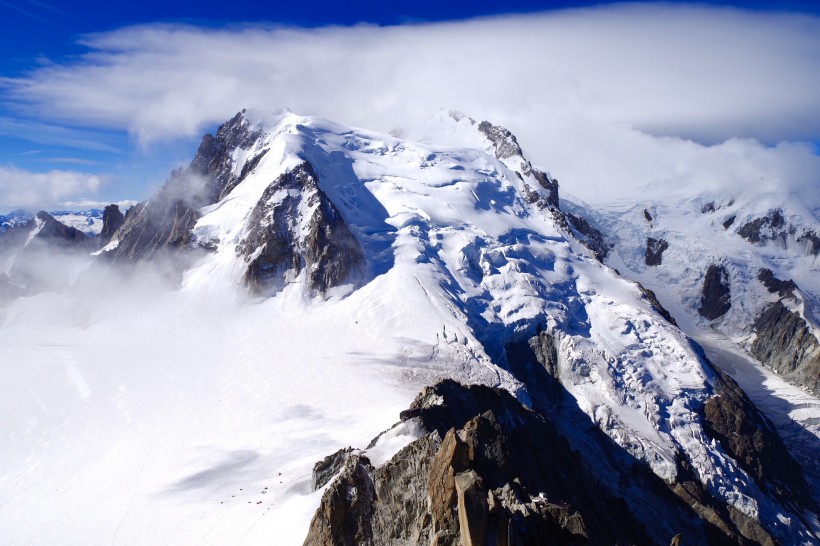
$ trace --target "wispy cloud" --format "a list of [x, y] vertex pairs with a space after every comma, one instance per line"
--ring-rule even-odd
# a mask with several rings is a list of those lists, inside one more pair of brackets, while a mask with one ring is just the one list
[[46, 23], [52, 22], [28, 9], [26, 9], [18, 4], [10, 2], [4, 0], [0, 0], [0, 5], [17, 13], [31, 19], [41, 22]]
[[40, 173], [36, 173], [8, 166], [0, 168], [0, 210], [9, 210], [20, 207], [25, 208], [47, 208], [66, 200], [79, 198], [84, 196], [93, 195], [98, 191], [104, 182], [104, 178], [98, 175], [72, 171], [56, 170]]
[[118, 153], [122, 152], [121, 148], [110, 143], [111, 136], [97, 131], [74, 128], [36, 121], [5, 116], [0, 116], [0, 135], [18, 138], [32, 143], [101, 152]]
[[48, 3], [36, 0], [24, 0], [24, 2], [35, 7], [55, 14], [62, 15], [66, 12]]
[[295, 110], [341, 117], [371, 125], [431, 112], [432, 107], [451, 106], [484, 115], [500, 112], [511, 118], [577, 110], [597, 120], [626, 123], [649, 132], [714, 140], [744, 136], [775, 140], [816, 135], [820, 130], [820, 99], [814, 91], [820, 87], [820, 19], [807, 16], [749, 13], [734, 10], [698, 7], [627, 5], [621, 6], [418, 26], [330, 28], [314, 30], [259, 27], [216, 29], [162, 25], [134, 27], [88, 37], [83, 41], [92, 51], [73, 64], [44, 67], [21, 79], [7, 80], [7, 97], [49, 115], [112, 127], [127, 127], [144, 139], [194, 132], [244, 106], [289, 106]]
[[[194, 135], [245, 107], [270, 108], [281, 107], [383, 131], [414, 126], [444, 106], [504, 124], [518, 133], [526, 151], [584, 197], [616, 193], [617, 186], [636, 187], [649, 181], [672, 179], [682, 156], [706, 168], [716, 155], [731, 161], [730, 145], [704, 146], [735, 138], [756, 138], [772, 144], [782, 140], [818, 139], [820, 124], [820, 19], [812, 16], [746, 12], [734, 9], [664, 5], [631, 4], [521, 16], [497, 17], [462, 22], [386, 27], [361, 26], [344, 28], [300, 29], [253, 25], [216, 29], [174, 25], [137, 26], [84, 38], [90, 53], [71, 62], [40, 67], [23, 77], [3, 81], [5, 101], [33, 118], [127, 130], [144, 142]], [[752, 155], [774, 153], [768, 148], [742, 140]]]
[[94, 166], [102, 164], [98, 161], [74, 157], [48, 157], [40, 159], [41, 162], [48, 163], [52, 163], [67, 164], [76, 165]]
[[[101, 209], [112, 203], [108, 201], [103, 201], [91, 199], [80, 199], [78, 200], [66, 201], [59, 203], [57, 208], [68, 210], [81, 210], [94, 208]], [[123, 200], [114, 202], [123, 212], [139, 202], [132, 200]]]

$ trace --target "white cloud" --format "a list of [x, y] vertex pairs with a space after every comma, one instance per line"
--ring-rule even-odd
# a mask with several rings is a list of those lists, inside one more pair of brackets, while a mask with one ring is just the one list
[[601, 121], [628, 123], [645, 130], [717, 140], [741, 135], [775, 140], [816, 135], [820, 127], [820, 99], [814, 91], [820, 87], [820, 19], [811, 17], [685, 6], [620, 6], [417, 26], [328, 28], [312, 30], [260, 27], [217, 29], [162, 25], [139, 26], [87, 37], [84, 42], [92, 51], [73, 64], [44, 66], [23, 79], [5, 80], [10, 95], [28, 107], [60, 118], [118, 128], [127, 127], [145, 139], [196, 132], [206, 123], [219, 121], [244, 106], [267, 107], [282, 106], [372, 126], [393, 122], [442, 106], [511, 118], [575, 110]]
[[134, 200], [122, 200], [113, 202], [109, 201], [103, 201], [84, 198], [74, 201], [66, 201], [59, 203], [58, 209], [62, 209], [76, 211], [90, 209], [94, 208], [98, 209], [102, 209], [111, 204], [116, 204], [120, 209], [123, 212], [137, 204], [138, 202]]
[[75, 199], [85, 195], [96, 193], [104, 181], [100, 176], [81, 172], [57, 170], [40, 173], [31, 172], [13, 167], [0, 167], [0, 205], [4, 211], [16, 208], [49, 208], [67, 199]]
[[[766, 148], [745, 139], [706, 148], [685, 139], [715, 144], [731, 138], [757, 138], [773, 143], [784, 140], [818, 139], [820, 130], [820, 18], [809, 16], [749, 12], [722, 8], [640, 4], [422, 25], [310, 29], [252, 26], [217, 29], [167, 25], [137, 26], [84, 38], [90, 52], [72, 63], [43, 66], [21, 79], [4, 80], [5, 94], [29, 115], [111, 129], [127, 129], [143, 142], [194, 135], [245, 107], [290, 109], [376, 130], [412, 127], [444, 106], [510, 127], [536, 163], [550, 169], [570, 192], [592, 201], [655, 181], [674, 181], [687, 172], [695, 173], [719, 166], [732, 181], [744, 175], [731, 165], [738, 147], [773, 170], [768, 178], [785, 179], [777, 169], [785, 168], [796, 185], [815, 184], [820, 172], [810, 149]], [[762, 159], [771, 156], [797, 159], [795, 169], [782, 162]]]

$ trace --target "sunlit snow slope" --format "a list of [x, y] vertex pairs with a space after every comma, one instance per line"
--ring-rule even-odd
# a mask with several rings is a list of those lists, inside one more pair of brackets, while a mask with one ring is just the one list
[[[365, 446], [378, 432], [390, 428], [421, 387], [445, 376], [509, 388], [526, 401], [529, 393], [505, 370], [504, 345], [543, 328], [559, 339], [560, 380], [582, 408], [610, 437], [668, 482], [676, 477], [676, 459], [685, 458], [711, 493], [794, 542], [810, 540], [801, 522], [761, 493], [754, 481], [704, 431], [698, 410], [713, 391], [714, 374], [680, 331], [660, 317], [636, 285], [596, 261], [589, 250], [569, 236], [548, 203], [549, 193], [516, 148], [488, 140], [468, 118], [440, 120], [459, 147], [418, 144], [288, 113], [246, 112], [234, 121], [254, 136], [230, 153], [229, 170], [242, 180], [225, 195], [199, 210], [189, 246], [209, 249], [184, 275], [179, 288], [167, 286], [148, 266], [124, 280], [96, 264], [83, 280], [64, 292], [20, 298], [2, 310], [0, 334], [0, 402], [5, 430], [0, 447], [0, 521], [4, 542], [82, 544], [109, 542], [129, 544], [237, 543], [300, 544], [322, 493], [308, 490], [312, 463], [343, 446]], [[320, 295], [306, 288], [304, 268], [268, 298], [250, 297], [242, 284], [249, 262], [239, 249], [250, 234], [252, 213], [264, 195], [272, 207], [296, 190], [266, 191], [273, 181], [306, 161], [316, 173], [320, 190], [333, 202], [362, 249], [367, 267], [359, 276]], [[376, 462], [412, 440], [414, 431], [401, 429], [373, 450]], [[305, 234], [315, 201], [304, 200], [289, 229]]]
[[[659, 187], [647, 189], [646, 199], [591, 207], [563, 201], [562, 206], [585, 216], [606, 235], [610, 250], [605, 262], [653, 291], [685, 332], [703, 344], [711, 360], [732, 375], [755, 402], [776, 424], [820, 491], [820, 462], [816, 454], [820, 441], [820, 402], [816, 390], [820, 373], [820, 353], [799, 361], [798, 352], [812, 348], [810, 335], [820, 340], [817, 324], [820, 317], [820, 227], [814, 202], [802, 200], [779, 189], [776, 181], [760, 182], [730, 191], [718, 188], [712, 191], [683, 187], [665, 192]], [[786, 347], [784, 361], [793, 358], [799, 372], [782, 374], [791, 366], [772, 366], [755, 344], [772, 343], [757, 332], [763, 327], [780, 330], [778, 339], [796, 338], [802, 328], [808, 341], [801, 347]], [[711, 265], [725, 270], [727, 305], [717, 317], [702, 315], [704, 280]], [[764, 325], [761, 316], [774, 302], [780, 302], [805, 325], [786, 325], [781, 318]], [[768, 286], [763, 275], [766, 271], [776, 281]], [[664, 248], [651, 259], [649, 248], [658, 249]]]

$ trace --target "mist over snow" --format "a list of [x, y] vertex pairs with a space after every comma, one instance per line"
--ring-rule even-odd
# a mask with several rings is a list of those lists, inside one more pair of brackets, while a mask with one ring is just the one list
[[645, 195], [647, 185], [694, 190], [727, 187], [732, 191], [767, 186], [799, 195], [816, 209], [820, 168], [814, 146], [796, 141], [816, 141], [820, 132], [820, 37], [820, 18], [806, 15], [748, 12], [736, 9], [687, 5], [621, 5], [443, 23], [377, 27], [369, 25], [305, 29], [248, 24], [217, 28], [161, 24], [136, 26], [83, 37], [88, 54], [47, 64], [22, 77], [2, 80], [4, 98], [32, 119], [129, 132], [143, 145], [195, 136], [246, 107], [269, 109], [284, 106], [302, 115], [318, 115], [348, 124], [418, 139], [424, 136], [424, 122], [441, 109], [454, 109], [510, 128], [533, 161], [559, 179], [564, 194], [594, 203]]

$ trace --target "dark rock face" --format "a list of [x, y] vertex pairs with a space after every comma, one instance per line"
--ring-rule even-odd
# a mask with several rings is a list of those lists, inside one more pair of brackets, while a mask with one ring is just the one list
[[701, 208], [701, 212], [702, 214], [711, 213], [715, 212], [716, 208], [716, 206], [714, 202], [708, 202], [704, 204], [703, 204]]
[[547, 208], [554, 209], [559, 209], [558, 181], [550, 178], [547, 174], [532, 167], [531, 163], [525, 158], [515, 136], [505, 128], [494, 125], [487, 121], [482, 121], [477, 128], [493, 143], [496, 157], [503, 160], [518, 157], [521, 161], [519, 169], [524, 176], [532, 175], [538, 182], [540, 186], [548, 192], [546, 197], [541, 197], [531, 190], [525, 196], [530, 203], [536, 202], [541, 209]]
[[703, 408], [705, 430], [709, 435], [719, 441], [721, 445], [756, 482], [762, 490], [788, 505], [794, 505], [796, 500], [798, 510], [807, 508], [816, 511], [817, 505], [810, 492], [801, 468], [787, 451], [773, 424], [760, 412], [732, 378], [713, 367], [718, 376], [716, 395], [708, 399]]
[[[194, 226], [198, 217], [197, 208], [184, 199], [170, 199], [167, 191], [162, 190], [150, 201], [138, 204], [131, 209], [118, 233], [119, 245], [108, 255], [116, 259], [134, 261], [151, 257], [162, 251], [178, 252], [187, 247], [192, 241], [191, 230]], [[176, 179], [172, 177], [168, 184], [173, 183]], [[175, 183], [174, 186], [180, 187], [183, 183]]]
[[699, 312], [702, 316], [710, 320], [716, 319], [724, 315], [731, 307], [731, 303], [729, 277], [728, 272], [724, 266], [712, 264], [707, 270], [704, 281]]
[[736, 217], [737, 216], [733, 215], [724, 220], [722, 224], [725, 230], [732, 226], [734, 224]]
[[98, 245], [100, 248], [108, 244], [116, 232], [122, 225], [124, 222], [124, 217], [117, 204], [111, 204], [106, 206], [103, 213], [103, 227], [99, 236], [99, 243]]
[[91, 247], [90, 243], [91, 239], [83, 232], [72, 227], [66, 226], [44, 211], [39, 211], [35, 217], [43, 224], [34, 239], [61, 248], [78, 248], [87, 249]]
[[743, 225], [737, 232], [740, 236], [753, 243], [761, 242], [763, 237], [760, 232], [762, 227], [770, 225], [770, 219], [767, 217], [762, 217]]
[[778, 294], [782, 297], [793, 296], [793, 292], [799, 287], [790, 279], [786, 281], [776, 278], [771, 270], [767, 268], [761, 268], [758, 273], [758, 280], [767, 288], [769, 292]]
[[516, 138], [510, 131], [503, 127], [494, 125], [487, 121], [482, 121], [477, 128], [494, 144], [496, 155], [499, 159], [505, 159], [516, 156], [523, 157], [523, 153], [518, 143]]
[[[671, 484], [661, 480], [642, 463], [638, 462], [610, 440], [600, 429], [592, 425], [585, 431], [587, 437], [579, 451], [595, 462], [590, 468], [592, 473], [597, 475], [602, 489], [609, 484], [620, 484], [612, 490], [614, 495], [623, 495], [629, 507], [642, 506], [636, 515], [656, 544], [666, 543], [679, 531], [693, 544], [733, 543], [738, 544], [774, 543], [768, 531], [757, 522], [711, 496], [693, 472], [691, 464], [685, 458], [679, 461], [676, 479]], [[816, 506], [798, 464], [789, 455], [773, 426], [755, 407], [733, 380], [714, 368], [716, 395], [700, 409], [705, 429], [757, 482], [763, 491], [794, 509], [799, 514], [808, 510], [816, 513]], [[549, 333], [541, 331], [536, 337], [507, 345], [507, 359], [512, 373], [525, 384], [532, 398], [532, 407], [542, 415], [555, 419], [557, 425], [576, 430], [589, 419], [572, 405], [571, 399], [553, 376], [558, 355], [548, 348], [557, 346]], [[703, 527], [693, 526], [686, 513], [695, 514], [707, 524]], [[742, 432], [754, 433], [747, 439], [734, 436]], [[576, 437], [567, 435], [572, 443]]]
[[579, 544], [652, 543], [642, 527], [635, 519], [624, 502], [601, 490], [584, 469], [584, 463], [548, 421], [524, 407], [506, 391], [477, 386], [466, 387], [449, 380], [425, 389], [411, 406], [422, 411], [417, 419], [431, 433], [403, 449], [387, 463], [375, 470], [364, 457], [349, 459], [340, 476], [326, 492], [309, 530], [305, 545], [356, 544], [371, 545], [404, 544], [467, 545], [500, 544]]
[[647, 222], [652, 222], [653, 220], [653, 218], [648, 209], [644, 209], [643, 213], [644, 217]]
[[160, 252], [178, 253], [191, 246], [194, 241], [191, 232], [198, 218], [198, 210], [219, 200], [227, 189], [235, 186], [241, 179], [233, 174], [232, 149], [251, 146], [258, 136], [241, 113], [219, 127], [216, 136], [208, 135], [204, 136], [194, 159], [188, 168], [175, 171], [161, 189], [148, 201], [131, 208], [118, 232], [119, 245], [108, 254], [111, 259], [132, 261], [150, 257]]
[[606, 242], [604, 234], [589, 223], [585, 218], [567, 212], [566, 217], [569, 224], [580, 236], [578, 239], [594, 252], [597, 259], [602, 262], [606, 259], [610, 249]]
[[337, 474], [353, 452], [352, 448], [348, 447], [340, 450], [333, 454], [326, 457], [321, 461], [317, 462], [314, 466], [312, 476], [311, 489], [315, 491], [323, 487]]
[[669, 246], [668, 242], [663, 239], [656, 239], [648, 236], [645, 254], [645, 262], [647, 266], [656, 266], [662, 264], [662, 257], [663, 253]]
[[372, 467], [369, 460], [365, 456], [355, 455], [346, 461], [342, 472], [323, 496], [321, 506], [313, 518], [305, 545], [355, 546], [373, 543], [373, 531], [371, 521], [373, 514], [373, 503], [375, 495], [373, 487]]
[[[237, 247], [237, 252], [248, 264], [243, 280], [255, 294], [268, 294], [278, 292], [305, 269], [306, 283], [310, 290], [323, 294], [331, 288], [356, 281], [359, 274], [363, 272], [365, 263], [364, 254], [358, 242], [345, 223], [340, 213], [318, 185], [318, 177], [310, 164], [306, 161], [276, 179], [266, 190], [250, 215], [247, 235]], [[309, 212], [309, 217], [301, 218], [302, 209]], [[275, 202], [277, 193], [286, 195]]]
[[[413, 417], [429, 433], [407, 446], [381, 467], [374, 468], [365, 455], [353, 451], [341, 465], [340, 475], [328, 488], [311, 523], [305, 545], [382, 545], [431, 544], [442, 546], [500, 544], [675, 544], [776, 544], [773, 538], [755, 521], [731, 507], [715, 502], [696, 479], [686, 461], [681, 461], [679, 480], [669, 485], [633, 461], [632, 467], [611, 450], [602, 451], [600, 458], [590, 459], [590, 452], [575, 450], [540, 403], [528, 410], [506, 391], [447, 380], [423, 390], [411, 406]], [[733, 383], [726, 383], [704, 408], [715, 435], [729, 453], [751, 469], [766, 491], [801, 507], [810, 502], [799, 472], [770, 426]], [[556, 344], [544, 331], [527, 345], [539, 356], [538, 368], [549, 371], [557, 362]], [[621, 460], [620, 473], [608, 478], [605, 469]], [[750, 444], [731, 438], [731, 434], [750, 432]], [[603, 435], [594, 425], [588, 433]]]
[[820, 250], [820, 239], [815, 246], [812, 241], [812, 237], [817, 238], [813, 231], [804, 229], [802, 233], [797, 236], [798, 228], [786, 222], [781, 210], [773, 210], [766, 216], [750, 221], [739, 228], [736, 233], [751, 243], [758, 244], [765, 244], [771, 241], [784, 248], [788, 246], [790, 240], [794, 240], [806, 246], [807, 254], [817, 254]]
[[806, 253], [816, 256], [820, 253], [820, 238], [814, 230], [807, 230], [797, 238], [797, 242], [805, 245]]
[[756, 338], [752, 344], [751, 352], [759, 361], [775, 370], [783, 377], [820, 395], [820, 344], [800, 315], [788, 309], [780, 300], [769, 305], [761, 314], [754, 323]]
[[646, 300], [649, 301], [655, 311], [659, 313], [665, 320], [676, 326], [678, 325], [675, 320], [664, 306], [662, 305], [653, 291], [645, 287], [641, 284], [637, 283], [640, 290]]

